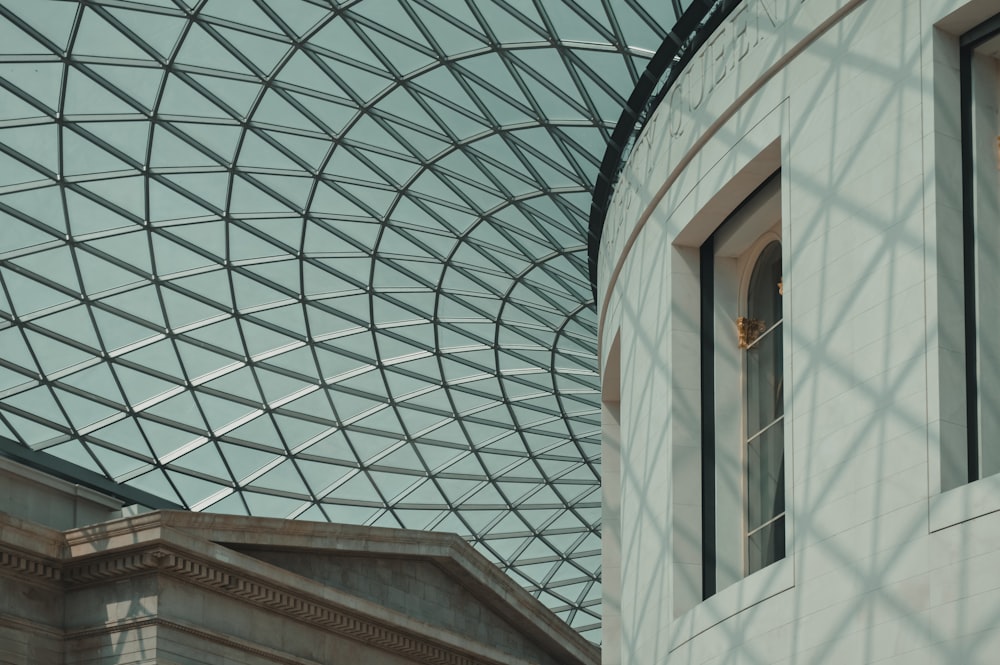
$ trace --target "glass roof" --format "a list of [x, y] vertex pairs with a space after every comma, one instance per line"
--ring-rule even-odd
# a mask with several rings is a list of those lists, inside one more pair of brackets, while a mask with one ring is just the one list
[[491, 2], [250, 0], [53, 2], [3, 0], [0, 14], [0, 435], [192, 509], [458, 532], [587, 637], [600, 640], [600, 435], [595, 312], [587, 270], [587, 223], [592, 189], [611, 130], [635, 82], [682, 6], [636, 0]]

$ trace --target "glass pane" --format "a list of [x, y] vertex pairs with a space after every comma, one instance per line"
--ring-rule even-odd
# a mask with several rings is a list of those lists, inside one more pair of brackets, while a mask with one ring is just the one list
[[785, 539], [784, 516], [760, 530], [749, 536], [748, 543], [748, 573], [753, 573], [785, 557]]
[[778, 325], [746, 351], [747, 403], [747, 422], [746, 429], [747, 437], [751, 437], [783, 415], [782, 325]]
[[780, 283], [782, 278], [781, 247], [779, 242], [775, 241], [767, 245], [760, 255], [755, 266], [750, 281], [748, 293], [748, 316], [752, 319], [761, 320], [764, 324], [765, 329], [770, 327], [780, 320], [782, 315]]
[[783, 414], [782, 349], [782, 332], [780, 322], [782, 317], [781, 274], [781, 245], [775, 240], [765, 247], [759, 256], [750, 280], [747, 298], [747, 311], [749, 319], [759, 322], [760, 330], [768, 330], [765, 334], [753, 341], [746, 354], [747, 405], [747, 436], [751, 437]]
[[747, 478], [748, 530], [752, 530], [776, 516], [784, 512], [784, 481], [783, 430], [782, 423], [778, 423], [750, 442], [747, 447]]

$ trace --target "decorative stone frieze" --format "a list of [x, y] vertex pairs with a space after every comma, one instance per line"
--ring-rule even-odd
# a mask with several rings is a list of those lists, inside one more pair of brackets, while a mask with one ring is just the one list
[[61, 572], [58, 565], [41, 558], [3, 547], [0, 551], [0, 570], [6, 569], [21, 574], [43, 579], [52, 582], [58, 582], [61, 578]]

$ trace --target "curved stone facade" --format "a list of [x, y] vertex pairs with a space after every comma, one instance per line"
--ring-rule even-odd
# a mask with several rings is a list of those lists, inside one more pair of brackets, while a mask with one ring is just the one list
[[[992, 663], [1000, 643], [1000, 478], [992, 469], [990, 342], [992, 281], [986, 225], [963, 241], [969, 175], [963, 175], [961, 46], [1000, 9], [991, 1], [925, 0], [904, 3], [867, 0], [746, 0], [724, 21], [674, 84], [640, 135], [618, 182], [604, 227], [597, 284], [604, 413], [604, 663]], [[783, 350], [774, 392], [782, 402], [781, 472], [771, 474], [783, 493], [782, 557], [749, 575], [747, 519], [749, 442], [744, 441], [748, 352], [738, 348], [737, 326], [748, 270], [761, 243], [781, 238]], [[987, 194], [973, 196], [978, 212], [988, 211], [1000, 159], [995, 153], [1000, 62], [995, 43], [973, 66], [972, 85], [993, 92], [973, 94], [976, 145], [969, 159]], [[974, 274], [978, 296], [967, 287]]]

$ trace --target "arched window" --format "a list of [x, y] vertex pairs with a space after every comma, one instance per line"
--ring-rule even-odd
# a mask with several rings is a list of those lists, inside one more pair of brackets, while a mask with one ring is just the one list
[[741, 345], [744, 349], [745, 413], [746, 534], [747, 574], [752, 573], [785, 557], [785, 530], [782, 332], [782, 275], [781, 244], [772, 240], [760, 253], [753, 267], [746, 294], [746, 316], [740, 319]]

